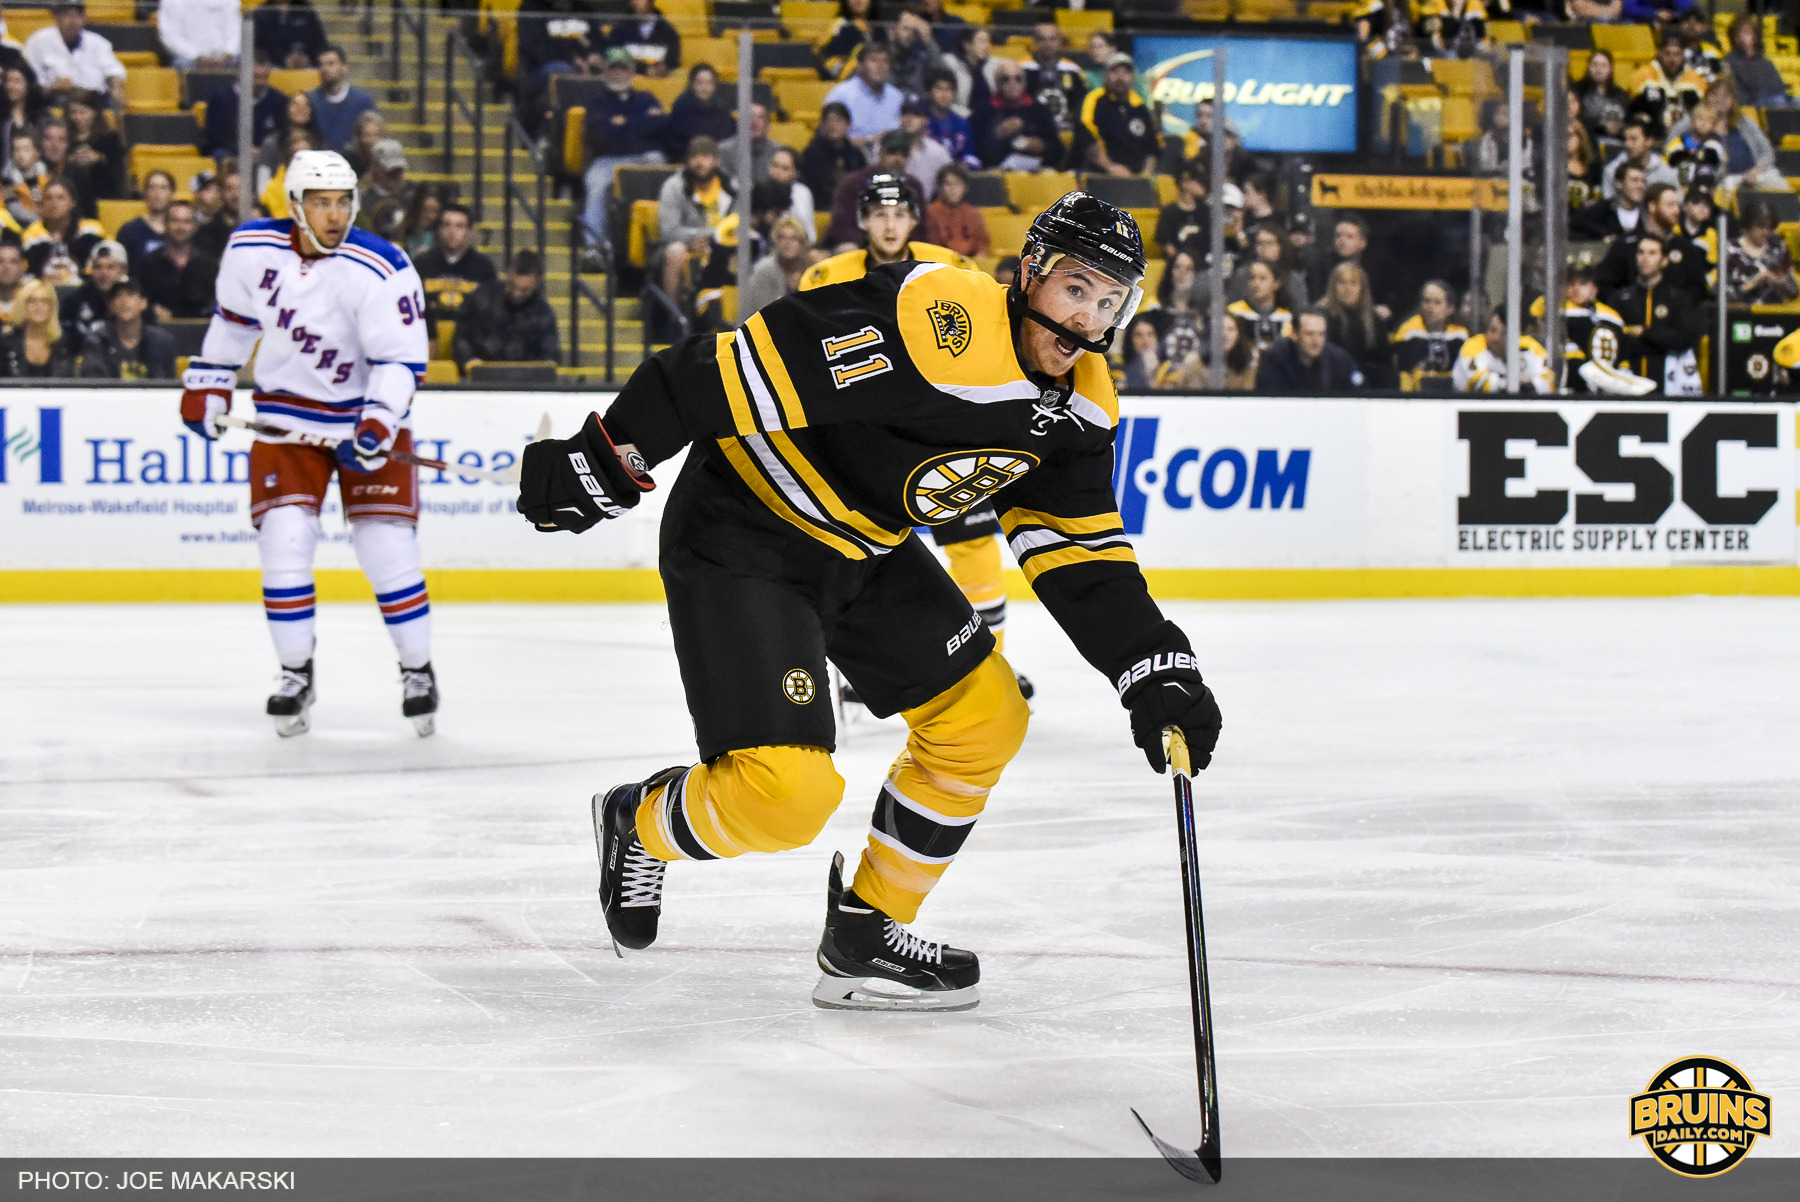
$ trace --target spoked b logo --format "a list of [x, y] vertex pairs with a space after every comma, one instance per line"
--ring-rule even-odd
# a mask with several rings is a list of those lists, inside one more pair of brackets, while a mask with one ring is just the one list
[[1735, 1066], [1717, 1058], [1698, 1056], [1679, 1059], [1663, 1067], [1648, 1083], [1645, 1092], [1631, 1098], [1630, 1136], [1643, 1138], [1649, 1151], [1670, 1170], [1687, 1177], [1711, 1177], [1731, 1170], [1745, 1157], [1758, 1138], [1772, 1136], [1770, 1097], [1754, 1091], [1750, 1081]]

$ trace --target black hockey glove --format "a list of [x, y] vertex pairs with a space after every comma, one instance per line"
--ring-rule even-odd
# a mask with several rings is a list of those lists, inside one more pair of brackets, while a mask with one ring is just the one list
[[1143, 750], [1151, 767], [1160, 774], [1166, 770], [1162, 733], [1167, 726], [1179, 727], [1186, 740], [1193, 769], [1198, 770], [1208, 767], [1222, 726], [1222, 715], [1211, 691], [1205, 684], [1186, 636], [1173, 623], [1165, 621], [1152, 632], [1147, 652], [1122, 668], [1115, 680], [1122, 703], [1130, 712], [1134, 742]]
[[637, 504], [642, 494], [656, 487], [642, 458], [634, 451], [620, 454], [595, 413], [590, 415], [580, 432], [570, 439], [550, 439], [528, 444], [524, 449], [521, 464], [520, 496], [515, 508], [541, 531], [583, 532], [604, 519], [618, 517]]

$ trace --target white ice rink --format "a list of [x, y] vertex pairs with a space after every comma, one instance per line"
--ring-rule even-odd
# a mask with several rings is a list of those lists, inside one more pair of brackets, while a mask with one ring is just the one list
[[[671, 868], [661, 945], [616, 960], [597, 905], [586, 799], [596, 788], [692, 758], [691, 734], [658, 607], [437, 607], [435, 658], [445, 697], [438, 738], [418, 741], [401, 718], [392, 651], [372, 606], [323, 605], [313, 733], [278, 742], [261, 712], [274, 662], [257, 606], [0, 608], [0, 1143], [9, 1155], [694, 1155], [1149, 1155], [1130, 1105], [1176, 1142], [1199, 1135], [1169, 788], [1145, 768], [1114, 698], [1034, 605], [1014, 607], [1011, 658], [1040, 685], [1030, 737], [917, 928], [982, 953], [985, 1001], [974, 1013], [933, 1016], [823, 1012], [809, 1004], [829, 853], [860, 848], [878, 780], [903, 738], [898, 723], [854, 726], [839, 748], [847, 801], [814, 847], [782, 856]], [[1219, 762], [1197, 786], [1226, 1155], [1633, 1155], [1626, 1101], [1667, 1060], [1700, 1053], [1729, 1059], [1782, 1104], [1800, 1091], [1800, 601], [1785, 599], [1177, 604], [1227, 715]], [[1800, 1153], [1790, 1122], [1757, 1157]]]

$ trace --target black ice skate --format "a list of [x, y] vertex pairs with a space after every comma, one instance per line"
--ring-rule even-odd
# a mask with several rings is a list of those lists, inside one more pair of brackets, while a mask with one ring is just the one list
[[403, 694], [402, 715], [411, 720], [419, 737], [429, 737], [435, 732], [435, 719], [439, 698], [432, 666], [428, 663], [420, 668], [410, 669], [401, 664], [401, 678]]
[[298, 668], [283, 667], [282, 675], [275, 692], [267, 700], [265, 712], [273, 718], [276, 731], [280, 737], [287, 738], [306, 733], [310, 727], [309, 710], [315, 698], [313, 683], [313, 662], [310, 658], [304, 665]]
[[1023, 698], [1028, 702], [1035, 696], [1035, 687], [1030, 679], [1021, 674], [1016, 673], [1016, 681]]
[[675, 766], [661, 771], [642, 782], [620, 785], [592, 798], [591, 809], [601, 872], [599, 893], [616, 954], [623, 959], [623, 948], [642, 950], [656, 940], [666, 864], [647, 853], [635, 830], [636, 811], [646, 795], [687, 771], [685, 766]]
[[975, 953], [920, 939], [884, 913], [865, 904], [842, 883], [843, 855], [835, 854], [828, 880], [828, 910], [817, 960], [824, 974], [812, 994], [814, 1005], [828, 1009], [958, 1011], [978, 1006], [979, 961]]

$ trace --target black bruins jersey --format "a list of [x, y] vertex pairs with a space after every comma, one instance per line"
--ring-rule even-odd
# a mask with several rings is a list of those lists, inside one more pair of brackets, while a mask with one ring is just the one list
[[1443, 331], [1435, 333], [1427, 329], [1422, 318], [1414, 313], [1391, 336], [1403, 389], [1410, 391], [1446, 391], [1450, 389], [1453, 370], [1463, 344], [1469, 338], [1469, 330], [1454, 322], [1449, 322]]
[[1007, 288], [985, 275], [927, 262], [875, 266], [862, 279], [790, 295], [763, 308], [738, 331], [687, 339], [641, 364], [603, 419], [616, 442], [634, 444], [652, 467], [692, 442], [711, 481], [698, 481], [692, 458], [676, 488], [720, 487], [741, 497], [745, 519], [760, 527], [770, 518], [854, 561], [882, 555], [906, 542], [918, 525], [937, 526], [991, 502], [1027, 579], [1091, 664], [1107, 672], [1161, 617], [1146, 588], [1117, 510], [1111, 482], [1118, 399], [1103, 355], [1085, 354], [1066, 377], [1055, 380], [1029, 374], [1017, 359]]

